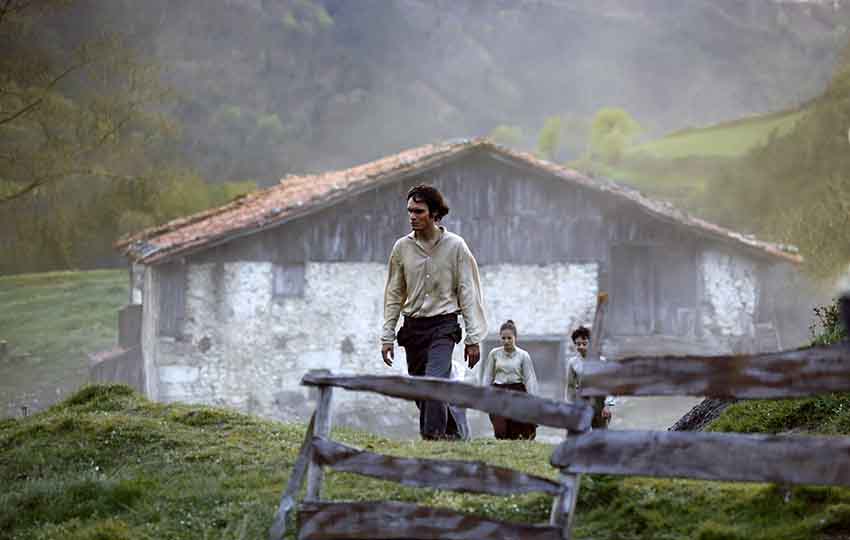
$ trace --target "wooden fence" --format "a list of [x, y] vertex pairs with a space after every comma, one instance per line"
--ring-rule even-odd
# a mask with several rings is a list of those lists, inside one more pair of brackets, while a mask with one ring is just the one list
[[[850, 486], [850, 437], [773, 436], [718, 433], [590, 430], [593, 409], [583, 402], [575, 405], [492, 387], [481, 387], [443, 379], [390, 376], [338, 376], [325, 371], [308, 372], [301, 384], [319, 387], [319, 400], [269, 534], [272, 540], [282, 538], [297, 495], [306, 479], [306, 495], [298, 508], [299, 540], [358, 539], [448, 539], [452, 540], [569, 539], [582, 473], [687, 478], [713, 480]], [[334, 387], [377, 393], [409, 400], [433, 399], [530, 423], [565, 429], [570, 434], [554, 451], [550, 463], [561, 471], [556, 481], [478, 462], [391, 457], [350, 447], [330, 439], [332, 394]], [[850, 343], [787, 352], [747, 356], [633, 358], [614, 362], [598, 362], [607, 296], [599, 295], [593, 334], [582, 377], [582, 396], [588, 398], [609, 395], [690, 395], [752, 399], [777, 399], [850, 390]], [[320, 498], [324, 467], [419, 487], [496, 495], [542, 492], [554, 496], [549, 524], [531, 525], [492, 520], [450, 510], [388, 501], [354, 502], [328, 502]], [[841, 299], [844, 324], [850, 324], [850, 296]]]

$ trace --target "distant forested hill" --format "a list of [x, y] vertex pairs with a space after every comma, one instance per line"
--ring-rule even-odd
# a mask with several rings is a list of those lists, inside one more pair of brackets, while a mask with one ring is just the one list
[[150, 0], [143, 3], [119, 0], [109, 8], [148, 41], [180, 97], [172, 113], [184, 124], [184, 152], [207, 179], [254, 179], [271, 182], [290, 172], [345, 166], [436, 139], [485, 134], [501, 123], [522, 126], [532, 140], [548, 114], [588, 116], [604, 105], [624, 107], [654, 133], [793, 106], [821, 92], [830, 76], [837, 52], [846, 43], [850, 5], [779, 3], [769, 0], [466, 0], [227, 0]]
[[[288, 174], [345, 167], [430, 141], [485, 135], [500, 125], [520, 147], [534, 148], [546, 118], [564, 118], [564, 126], [583, 126], [602, 107], [621, 107], [633, 115], [644, 129], [643, 141], [666, 132], [764, 112], [793, 109], [822, 93], [849, 38], [850, 1], [806, 3], [765, 0], [132, 0], [12, 0], [0, 3], [0, 49], [11, 53], [0, 57], [0, 274], [109, 266], [120, 263], [111, 247], [116, 236], [222, 203], [258, 186], [269, 185]], [[562, 135], [580, 146], [587, 134], [571, 127]], [[553, 154], [559, 162], [578, 157], [574, 149]]]

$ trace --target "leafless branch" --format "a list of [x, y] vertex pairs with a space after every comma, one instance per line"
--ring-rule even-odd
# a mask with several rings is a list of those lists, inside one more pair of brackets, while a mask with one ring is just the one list
[[146, 179], [142, 176], [137, 176], [123, 175], [110, 172], [93, 169], [79, 169], [81, 170], [68, 171], [40, 176], [23, 187], [10, 194], [0, 196], [0, 206], [19, 199], [38, 188], [45, 185], [51, 184], [60, 179], [66, 179], [83, 176], [96, 177], [117, 181], [126, 182], [135, 182]]
[[[78, 69], [79, 69], [90, 63], [87, 59], [68, 67], [61, 73], [52, 79], [45, 87], [42, 91], [42, 95], [48, 92], [63, 79]], [[15, 113], [5, 118], [0, 118], [0, 125], [1, 125], [11, 122], [39, 106], [44, 100], [44, 95], [41, 96]]]
[[43, 184], [42, 180], [40, 179], [34, 181], [19, 189], [10, 195], [0, 196], [0, 206], [23, 197]]

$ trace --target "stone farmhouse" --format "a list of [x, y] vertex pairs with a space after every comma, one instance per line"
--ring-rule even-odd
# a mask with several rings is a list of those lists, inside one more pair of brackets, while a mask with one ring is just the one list
[[[387, 259], [395, 239], [409, 232], [404, 196], [409, 187], [422, 182], [434, 184], [445, 193], [452, 209], [443, 224], [466, 239], [480, 265], [490, 329], [482, 354], [497, 345], [499, 324], [509, 318], [517, 322], [520, 346], [531, 352], [546, 397], [563, 397], [563, 357], [571, 352], [570, 330], [591, 322], [598, 291], [609, 292], [610, 306], [603, 353], [610, 358], [636, 354], [708, 354], [770, 350], [792, 346], [781, 319], [783, 291], [795, 278], [801, 258], [792, 248], [761, 242], [693, 217], [609, 180], [592, 177], [479, 138], [423, 146], [346, 170], [285, 178], [278, 185], [247, 195], [224, 206], [141, 232], [116, 244], [130, 260], [131, 304], [121, 314], [123, 369], [101, 362], [100, 379], [128, 377], [152, 399], [227, 406], [271, 418], [302, 421], [312, 409], [312, 393], [298, 384], [305, 371], [318, 368], [365, 373], [405, 373], [402, 350], [392, 370], [381, 363], [379, 341]], [[401, 426], [415, 427], [413, 405], [369, 395], [339, 392], [336, 422], [391, 433]], [[455, 366], [460, 377], [473, 378], [461, 361], [462, 347], [457, 347]]]

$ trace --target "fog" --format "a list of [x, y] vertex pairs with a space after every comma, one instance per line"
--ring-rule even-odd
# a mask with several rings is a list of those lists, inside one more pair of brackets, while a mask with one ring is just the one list
[[[824, 89], [847, 37], [850, 3], [717, 0], [469, 0], [292, 0], [151, 0], [144, 3], [85, 1], [49, 25], [51, 39], [111, 31], [126, 33], [139, 51], [161, 68], [163, 82], [173, 90], [173, 98], [159, 107], [174, 121], [182, 136], [170, 151], [209, 183], [254, 180], [260, 185], [273, 185], [286, 175], [347, 167], [418, 145], [442, 140], [486, 135], [499, 125], [517, 126], [523, 134], [519, 148], [534, 149], [544, 120], [552, 115], [587, 120], [602, 107], [622, 107], [642, 124], [644, 140], [676, 130], [801, 106]], [[612, 429], [663, 429], [673, 424], [698, 398], [620, 398]], [[805, 343], [811, 307], [829, 298], [829, 292], [797, 288], [779, 306], [785, 349]], [[68, 388], [52, 388], [24, 395], [39, 397], [31, 412], [67, 394]], [[11, 417], [29, 398], [4, 399]], [[8, 254], [15, 243], [0, 235]], [[480, 421], [477, 435], [486, 436], [488, 426]], [[543, 440], [554, 433], [541, 431]]]
[[[845, 39], [848, 6], [783, 4], [770, 1], [568, 0], [502, 0], [490, 2], [334, 0], [312, 2], [334, 21], [320, 26], [313, 11], [295, 10], [287, 1], [232, 0], [209, 10], [194, 2], [153, 4], [145, 9], [161, 21], [150, 36], [154, 51], [182, 98], [175, 111], [193, 140], [187, 149], [209, 176], [253, 174], [270, 183], [288, 173], [348, 166], [416, 145], [449, 138], [482, 136], [500, 124], [519, 126], [526, 135], [525, 145], [533, 147], [545, 117], [556, 115], [587, 119], [601, 107], [622, 107], [638, 118], [648, 138], [678, 129], [797, 106], [822, 91]], [[225, 106], [239, 106], [243, 116], [277, 114], [286, 134], [265, 158], [250, 151], [264, 141], [229, 141], [207, 121]], [[298, 25], [279, 22], [292, 13]], [[248, 153], [256, 163], [242, 163]]]

